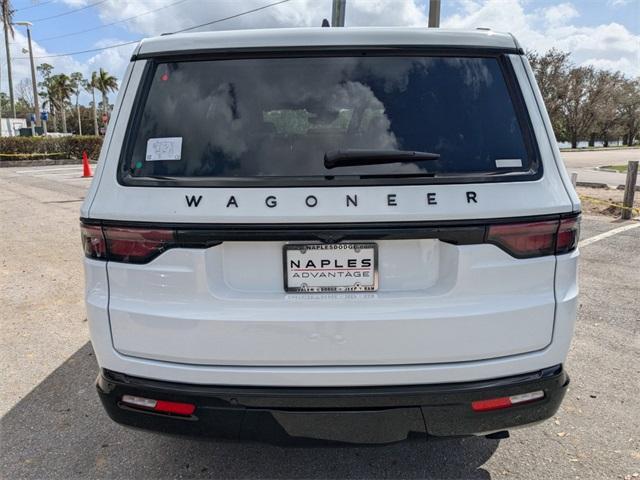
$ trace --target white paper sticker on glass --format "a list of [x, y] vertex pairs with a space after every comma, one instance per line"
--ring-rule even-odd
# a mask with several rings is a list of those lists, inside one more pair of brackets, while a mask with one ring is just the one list
[[496, 159], [495, 162], [497, 168], [518, 168], [522, 167], [523, 164], [521, 159]]
[[145, 156], [146, 161], [156, 161], [181, 160], [182, 137], [167, 137], [165, 138], [151, 138], [147, 140], [146, 157]]

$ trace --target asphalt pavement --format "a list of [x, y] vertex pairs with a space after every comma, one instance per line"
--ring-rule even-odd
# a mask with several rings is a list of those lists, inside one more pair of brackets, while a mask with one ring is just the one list
[[610, 165], [625, 165], [632, 160], [640, 160], [640, 148], [623, 148], [617, 149], [614, 148], [605, 150], [603, 149], [588, 151], [582, 151], [578, 150], [574, 151], [561, 150], [561, 156], [569, 173], [578, 173], [578, 182], [583, 182], [604, 183], [608, 185], [616, 187], [625, 184], [626, 174], [599, 170], [598, 167]]
[[[35, 169], [0, 169], [0, 244], [2, 251], [0, 302], [0, 477], [8, 479], [44, 479], [106, 478], [123, 479], [208, 478], [392, 478], [634, 479], [640, 472], [640, 301], [640, 228], [629, 229], [590, 244], [581, 249], [579, 315], [574, 340], [566, 366], [573, 382], [556, 417], [537, 426], [513, 431], [510, 439], [501, 441], [476, 438], [407, 442], [380, 447], [351, 446], [311, 448], [287, 448], [251, 443], [227, 443], [179, 438], [131, 430], [112, 423], [101, 408], [93, 385], [98, 369], [90, 344], [83, 304], [83, 285], [77, 211], [89, 181], [80, 177], [80, 167], [59, 170]], [[583, 217], [583, 240], [628, 224], [607, 217]]]

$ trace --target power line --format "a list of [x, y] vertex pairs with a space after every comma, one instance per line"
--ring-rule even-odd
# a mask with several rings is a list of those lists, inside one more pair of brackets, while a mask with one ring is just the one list
[[276, 2], [275, 2], [237, 14], [205, 23], [171, 32], [172, 33], [179, 33], [199, 28], [205, 26], [210, 25], [232, 19], [248, 14], [256, 12], [274, 6], [285, 3], [291, 0], [281, 0]]
[[101, 4], [106, 2], [108, 0], [99, 0], [99, 1], [74, 9], [54, 15], [33, 20], [33, 23], [46, 21], [75, 13]]
[[[281, 0], [263, 6], [226, 17], [191, 27], [175, 31], [170, 33], [178, 33], [199, 28], [203, 26], [209, 25], [235, 18], [258, 11], [290, 1], [291, 0]], [[131, 41], [92, 49], [80, 51], [34, 57], [34, 59], [43, 59], [77, 55], [87, 53], [91, 53], [133, 44], [138, 43], [141, 39]], [[29, 57], [15, 57], [14, 60], [20, 60], [29, 59]]]
[[189, 0], [179, 0], [179, 1], [151, 10], [145, 12], [140, 14], [116, 21], [110, 23], [87, 29], [68, 33], [54, 36], [36, 39], [36, 41], [40, 42], [72, 36], [109, 27], [117, 24], [126, 22], [145, 15], [153, 13], [185, 2]]
[[53, 3], [54, 0], [50, 0], [42, 2], [29, 6], [17, 9], [13, 13], [18, 12], [35, 8], [46, 5], [52, 3]]
[[[137, 43], [141, 40], [140, 39], [132, 41], [97, 48], [80, 51], [72, 52], [61, 54], [56, 54], [41, 56], [34, 57], [34, 60], [44, 59], [49, 58], [62, 57], [75, 55], [87, 53], [91, 53], [105, 50], [113, 48], [116, 48]], [[22, 60], [29, 59], [29, 57], [16, 57], [12, 60]]]

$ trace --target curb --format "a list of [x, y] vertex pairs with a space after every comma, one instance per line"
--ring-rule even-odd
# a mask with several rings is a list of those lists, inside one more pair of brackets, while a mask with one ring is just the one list
[[[575, 186], [594, 188], [606, 189], [625, 190], [625, 185], [610, 185], [605, 183], [595, 182], [577, 182]], [[635, 190], [636, 192], [640, 192], [640, 185], [636, 185]]]
[[[619, 185], [615, 188], [618, 190], [625, 190], [625, 185]], [[636, 185], [635, 187], [635, 191], [638, 192], [640, 192], [640, 185]]]
[[56, 159], [46, 158], [44, 159], [13, 160], [6, 160], [0, 161], [0, 168], [7, 167], [23, 167], [48, 166], [82, 164], [82, 159]]
[[562, 152], [583, 152], [587, 151], [590, 152], [594, 151], [599, 152], [604, 152], [614, 150], [632, 150], [640, 148], [640, 145], [635, 145], [631, 146], [621, 146], [599, 147], [582, 147], [574, 149], [568, 147], [558, 148]]
[[608, 184], [604, 183], [596, 182], [583, 182], [577, 181], [576, 186], [586, 187], [595, 188], [608, 189], [610, 188]]

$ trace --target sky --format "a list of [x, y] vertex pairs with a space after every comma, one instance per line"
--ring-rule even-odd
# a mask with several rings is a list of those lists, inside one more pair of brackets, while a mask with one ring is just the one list
[[[121, 80], [135, 44], [82, 53], [75, 53], [125, 43], [223, 18], [271, 4], [278, 0], [12, 0], [15, 21], [29, 21], [33, 23], [32, 32], [36, 64], [51, 63], [55, 73], [81, 72], [86, 76], [101, 67]], [[574, 64], [621, 71], [628, 77], [640, 77], [640, 0], [442, 0], [441, 28], [469, 28], [486, 27], [515, 34], [524, 48], [542, 53], [554, 47], [571, 53]], [[331, 18], [331, 0], [289, 0], [261, 10], [208, 26], [201, 30], [217, 30], [306, 26], [320, 26], [323, 18]], [[427, 26], [428, 0], [347, 0], [345, 26]], [[11, 45], [14, 87], [23, 79], [30, 78], [28, 55], [22, 52], [27, 46], [25, 27], [17, 26]], [[7, 92], [6, 55], [3, 44], [0, 55], [1, 90]], [[86, 93], [80, 103], [88, 103]]]

